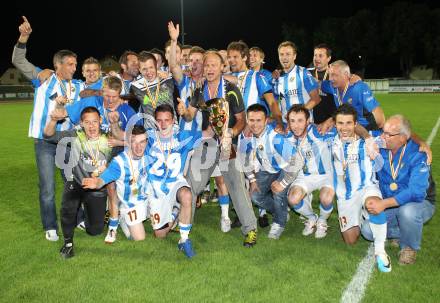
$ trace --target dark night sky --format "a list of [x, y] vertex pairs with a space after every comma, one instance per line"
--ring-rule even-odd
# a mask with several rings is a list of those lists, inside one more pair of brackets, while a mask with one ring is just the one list
[[[100, 58], [108, 54], [119, 56], [126, 48], [136, 51], [158, 47], [162, 48], [168, 38], [167, 27], [168, 19], [180, 24], [180, 0], [132, 0], [92, 1], [77, 0], [79, 1], [16, 1], [8, 3], [9, 8], [2, 9], [1, 28], [3, 46], [0, 50], [1, 56], [0, 72], [11, 66], [10, 61], [12, 49], [18, 37], [18, 26], [22, 22], [21, 15], [27, 16], [33, 28], [33, 32], [28, 44], [28, 59], [39, 67], [51, 67], [51, 57], [58, 49], [71, 49], [78, 54], [79, 64], [89, 56]], [[229, 41], [242, 39], [250, 46], [258, 45], [265, 50], [270, 68], [277, 64], [276, 47], [282, 40], [281, 27], [284, 22], [300, 22], [309, 28], [318, 23], [320, 18], [328, 16], [339, 17], [348, 17], [361, 8], [369, 8], [377, 11], [393, 1], [354, 1], [350, 2], [275, 0], [264, 1], [236, 0], [184, 0], [186, 44], [199, 45], [205, 48], [225, 48]], [[417, 1], [427, 3], [430, 7], [437, 6], [436, 1]], [[312, 59], [312, 50], [301, 50], [309, 53]], [[306, 65], [310, 62], [296, 62], [301, 65]]]

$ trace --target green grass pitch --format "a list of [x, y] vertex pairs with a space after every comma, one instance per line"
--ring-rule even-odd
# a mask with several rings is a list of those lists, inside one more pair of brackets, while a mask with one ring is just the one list
[[[339, 302], [344, 289], [350, 281], [359, 263], [366, 254], [369, 243], [361, 239], [355, 247], [349, 247], [342, 243], [335, 213], [331, 215], [329, 235], [322, 240], [301, 236], [302, 224], [297, 215], [292, 215], [279, 242], [267, 239], [268, 228], [259, 229], [258, 244], [250, 250], [242, 246], [243, 237], [238, 229], [223, 235], [219, 228], [220, 210], [217, 204], [209, 203], [197, 210], [191, 235], [197, 255], [193, 260], [188, 260], [176, 247], [179, 234], [173, 233], [164, 241], [151, 237], [151, 227], [146, 223], [148, 235], [145, 241], [137, 243], [126, 240], [121, 231], [116, 244], [104, 245], [104, 236], [92, 237], [77, 229], [75, 236], [75, 258], [65, 261], [61, 260], [58, 252], [62, 242], [53, 243], [45, 240], [39, 216], [37, 177], [32, 140], [26, 137], [32, 102], [0, 104], [0, 223], [0, 302], [253, 302]], [[397, 262], [397, 249], [387, 248], [393, 263], [393, 272], [382, 275], [375, 269], [362, 302], [440, 302], [440, 221], [436, 213], [433, 218], [424, 228], [422, 247], [414, 266], [399, 266]], [[377, 95], [387, 116], [397, 113], [405, 114], [412, 122], [414, 130], [423, 138], [427, 138], [440, 115], [440, 95], [408, 95]], [[440, 167], [437, 162], [440, 154], [440, 133], [432, 144], [434, 157], [433, 170], [435, 180], [440, 183]], [[57, 190], [57, 211], [59, 211], [62, 182], [58, 175]]]

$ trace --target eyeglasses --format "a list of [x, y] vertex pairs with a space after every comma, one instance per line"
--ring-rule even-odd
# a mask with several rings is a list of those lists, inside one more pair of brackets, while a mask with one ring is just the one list
[[383, 132], [384, 137], [388, 137], [388, 138], [396, 136], [402, 134], [400, 133], [392, 134], [388, 132]]

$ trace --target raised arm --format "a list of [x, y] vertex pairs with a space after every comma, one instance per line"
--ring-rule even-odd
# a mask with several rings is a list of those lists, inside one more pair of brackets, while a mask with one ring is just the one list
[[170, 71], [175, 81], [179, 84], [180, 84], [183, 79], [183, 72], [181, 66], [177, 63], [176, 52], [177, 45], [177, 41], [179, 34], [179, 24], [174, 25], [172, 21], [168, 22], [168, 30], [171, 41], [170, 50], [170, 58], [169, 63]]
[[29, 38], [32, 31], [31, 25], [25, 16], [23, 16], [23, 23], [19, 26], [19, 30], [20, 34], [18, 41], [14, 48], [12, 56], [12, 63], [16, 68], [22, 72], [25, 77], [31, 80], [38, 78], [38, 71], [36, 67], [26, 59], [26, 44]]

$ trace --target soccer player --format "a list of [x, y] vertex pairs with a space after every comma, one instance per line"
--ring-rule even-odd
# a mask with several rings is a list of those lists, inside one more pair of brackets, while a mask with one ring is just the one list
[[242, 41], [236, 41], [229, 44], [227, 48], [227, 55], [231, 71], [233, 76], [237, 77], [237, 85], [243, 97], [244, 104], [246, 109], [250, 106], [257, 103], [266, 107], [268, 114], [269, 112], [269, 108], [273, 119], [276, 121], [278, 129], [281, 131], [284, 129], [280, 110], [278, 104], [273, 95], [272, 91], [272, 87], [263, 74], [260, 73], [248, 68], [249, 54], [249, 47]]
[[[434, 185], [429, 183], [430, 167], [427, 163], [427, 155], [419, 151], [419, 145], [411, 137], [411, 127], [409, 121], [401, 115], [393, 115], [385, 123], [381, 137], [385, 144], [380, 150], [380, 155], [383, 160], [383, 168], [377, 172], [380, 187], [383, 197], [380, 201], [374, 200], [366, 204], [367, 209], [372, 213], [376, 214], [385, 211], [388, 224], [388, 238], [400, 241], [399, 264], [413, 264], [416, 259], [416, 255], [419, 250], [422, 238], [423, 224], [431, 219], [435, 210], [434, 201], [430, 201], [427, 196], [427, 191], [431, 191], [428, 185]], [[372, 239], [371, 228], [366, 224], [362, 228], [362, 233], [365, 238]]]
[[[128, 227], [128, 234], [131, 240], [139, 241], [145, 239], [145, 230], [142, 222], [147, 219], [147, 188], [148, 182], [146, 168], [145, 170], [146, 160], [145, 151], [147, 144], [147, 136], [145, 128], [140, 125], [135, 125], [132, 130], [129, 143], [131, 149], [124, 151], [113, 159], [106, 170], [98, 177], [88, 178], [84, 178], [82, 184], [85, 189], [94, 189], [101, 188], [105, 185], [115, 181], [117, 194], [120, 202], [120, 206], [116, 205], [116, 212], [120, 209], [121, 225], [126, 224]], [[116, 239], [117, 228], [119, 223], [118, 216], [109, 219], [109, 231], [107, 236], [108, 240]]]
[[[139, 60], [140, 70], [142, 77], [131, 83], [130, 92], [136, 97], [131, 104], [132, 107], [152, 118], [153, 118], [155, 109], [161, 104], [168, 104], [174, 109], [174, 83], [172, 78], [170, 77], [163, 79], [158, 78], [156, 58], [151, 53], [145, 52], [141, 52], [139, 55]], [[156, 126], [150, 122], [154, 119], [145, 119], [144, 124], [145, 128], [153, 128]]]
[[[332, 95], [337, 108], [343, 104], [351, 104], [356, 110], [359, 124], [369, 130], [383, 127], [385, 120], [385, 116], [383, 111], [367, 84], [362, 81], [356, 81], [354, 84], [350, 83], [350, 68], [346, 62], [341, 60], [339, 60], [330, 64], [329, 75], [329, 80], [322, 81], [321, 87], [322, 91]], [[376, 126], [370, 123], [367, 118], [365, 111], [373, 114]], [[332, 127], [331, 120], [328, 120], [329, 125], [322, 130]]]
[[157, 64], [157, 70], [160, 71], [165, 71], [166, 68], [165, 65], [166, 60], [165, 55], [163, 51], [157, 48], [154, 48], [149, 51], [149, 52], [153, 54], [155, 56]]
[[[325, 44], [319, 44], [314, 47], [313, 62], [314, 67], [309, 70], [316, 80], [321, 86], [321, 82], [325, 80], [329, 80], [329, 63], [331, 59], [332, 50]], [[319, 87], [319, 93], [321, 101], [318, 105], [314, 107], [313, 112], [314, 123], [318, 125], [324, 122], [330, 118], [331, 119], [333, 114], [336, 109], [336, 106], [332, 95], [324, 92]]]
[[[389, 257], [385, 251], [385, 243], [387, 231], [387, 221], [385, 212], [381, 211], [373, 213], [364, 211], [369, 204], [374, 203], [381, 203], [382, 196], [373, 168], [375, 164], [367, 155], [366, 145], [364, 140], [357, 137], [355, 133], [355, 129], [357, 121], [357, 112], [350, 104], [343, 104], [337, 110], [334, 117], [338, 134], [335, 138], [332, 147], [333, 178], [337, 199], [338, 214], [341, 232], [345, 243], [352, 245], [356, 243], [359, 237], [362, 224], [368, 224], [372, 232], [374, 243], [374, 248], [378, 269], [382, 272], [391, 272], [391, 262]], [[362, 217], [366, 217], [370, 220], [362, 222]]]
[[[289, 110], [287, 116], [288, 126], [290, 133], [288, 134], [289, 140], [296, 148], [304, 160], [304, 168], [297, 178], [293, 181], [288, 194], [288, 200], [289, 204], [297, 212], [306, 218], [305, 227], [302, 233], [305, 237], [315, 232], [315, 238], [322, 238], [326, 236], [327, 232], [327, 221], [333, 209], [332, 201], [335, 193], [333, 183], [331, 156], [330, 146], [336, 134], [335, 130], [329, 132], [324, 135], [319, 134], [316, 124], [310, 123], [310, 113], [302, 104], [295, 104]], [[311, 200], [309, 196], [314, 191], [320, 189], [320, 215], [315, 214], [311, 206]]]
[[[100, 131], [100, 118], [99, 111], [94, 107], [86, 107], [81, 113], [81, 130], [56, 131], [58, 121], [65, 118], [64, 114], [60, 114], [58, 108], [51, 112], [50, 119], [44, 130], [44, 135], [47, 140], [64, 145], [70, 143], [71, 147], [69, 162], [63, 169], [67, 179], [64, 188], [61, 207], [61, 223], [64, 239], [64, 244], [60, 251], [61, 256], [66, 259], [74, 256], [73, 244], [74, 230], [76, 223], [77, 213], [81, 203], [84, 204], [86, 232], [91, 235], [97, 235], [101, 234], [104, 228], [104, 218], [106, 207], [107, 194], [105, 189], [91, 191], [83, 189], [82, 184], [84, 178], [88, 178], [94, 176], [99, 176], [105, 169], [110, 157], [111, 149], [108, 145], [107, 136]], [[58, 163], [64, 163], [65, 153], [62, 152], [57, 154]], [[117, 126], [118, 119], [114, 119], [111, 114], [110, 121]]]
[[178, 248], [183, 251], [188, 258], [192, 258], [195, 254], [190, 239], [188, 238], [191, 228], [192, 196], [190, 187], [183, 174], [189, 152], [200, 143], [201, 137], [201, 131], [195, 130], [186, 130], [174, 131], [175, 118], [174, 114], [174, 110], [169, 104], [162, 104], [157, 107], [155, 111], [155, 119], [158, 125], [158, 131], [154, 130], [148, 130], [147, 161], [146, 169], [148, 173], [148, 179], [151, 185], [149, 192], [149, 206], [152, 225], [156, 236], [160, 238], [165, 237], [172, 227], [172, 222], [177, 218], [173, 216], [173, 207], [176, 203], [180, 203], [179, 225], [179, 229], [181, 237], [179, 241]]
[[[260, 104], [253, 104], [247, 108], [247, 122], [252, 135], [250, 139], [251, 151], [251, 165], [256, 165], [255, 172], [251, 171], [246, 173], [250, 183], [250, 189], [252, 201], [257, 205], [273, 214], [273, 222], [268, 237], [272, 239], [278, 239], [284, 230], [287, 219], [287, 191], [289, 186], [296, 177], [301, 169], [303, 164], [301, 156], [296, 152], [296, 148], [288, 142], [287, 138], [282, 134], [277, 133], [271, 125], [268, 125], [268, 115], [265, 107]], [[247, 148], [240, 146], [247, 140], [242, 141], [237, 149], [246, 151]]]
[[[50, 121], [49, 113], [56, 107], [58, 101], [64, 103], [72, 103], [79, 100], [79, 93], [82, 88], [82, 82], [72, 78], [76, 70], [77, 60], [76, 54], [68, 50], [61, 50], [54, 54], [53, 61], [55, 70], [46, 81], [41, 82], [38, 77], [41, 70], [35, 66], [26, 59], [26, 44], [32, 31], [31, 26], [27, 18], [23, 16], [23, 22], [19, 27], [20, 36], [13, 50], [12, 61], [15, 67], [23, 73], [25, 77], [32, 81], [35, 87], [34, 96], [34, 105], [29, 127], [29, 137], [34, 138], [34, 143], [36, 162], [38, 171], [39, 183], [40, 216], [47, 241], [58, 241], [57, 228], [58, 230], [55, 202], [55, 172], [54, 174], [56, 145], [43, 139], [43, 135], [44, 129]], [[63, 119], [56, 123], [57, 130], [64, 130], [71, 129], [73, 126], [69, 119]]]
[[280, 76], [275, 80], [274, 87], [274, 92], [280, 104], [284, 122], [287, 123], [286, 116], [287, 112], [293, 104], [304, 104], [308, 110], [312, 110], [320, 101], [318, 90], [318, 84], [311, 74], [306, 68], [296, 65], [295, 62], [297, 50], [296, 45], [290, 41], [283, 41], [278, 47], [278, 56], [283, 70]]
[[[184, 74], [181, 65], [177, 63], [176, 56], [177, 41], [179, 34], [179, 25], [177, 24], [174, 26], [173, 22], [168, 22], [168, 29], [170, 37], [170, 53], [169, 62], [170, 70], [179, 90], [180, 97], [179, 102], [183, 102], [187, 108], [190, 101], [193, 96], [197, 86], [197, 83], [202, 81], [203, 77], [203, 57], [205, 52], [206, 51], [199, 47], [193, 47], [190, 52], [189, 57], [190, 71], [189, 75]], [[231, 228], [231, 221], [229, 217], [229, 195], [222, 176], [219, 174], [215, 178], [219, 195], [219, 202], [221, 209], [221, 214], [220, 227], [223, 232], [229, 232]], [[181, 129], [197, 129], [202, 130], [203, 118], [202, 112], [198, 111], [195, 118], [187, 123], [184, 118], [180, 117], [179, 123]], [[195, 152], [189, 161], [201, 161], [201, 159], [193, 160], [197, 155], [201, 156], [201, 152]], [[204, 137], [208, 137], [209, 135], [205, 130]], [[193, 215], [195, 210], [195, 205], [193, 205]], [[201, 144], [198, 148], [204, 148]]]
[[265, 53], [264, 52], [260, 47], [254, 46], [249, 49], [249, 67], [254, 71], [262, 73], [270, 85], [271, 84], [272, 84], [273, 79], [272, 77], [272, 73], [269, 71], [263, 68], [264, 61], [265, 57]]
[[[182, 45], [181, 52], [181, 62], [182, 66], [184, 66], [188, 68], [190, 63], [189, 56], [190, 53], [193, 46], [189, 45]], [[184, 70], [186, 69], [184, 68], [183, 68]]]
[[[255, 245], [257, 240], [256, 221], [249, 196], [246, 191], [245, 186], [244, 174], [237, 169], [241, 164], [231, 154], [229, 160], [220, 160], [220, 150], [216, 140], [211, 140], [206, 142], [207, 146], [203, 148], [201, 159], [208, 159], [202, 164], [191, 160], [190, 167], [187, 177], [191, 186], [194, 198], [202, 192], [217, 164], [220, 164], [220, 169], [225, 181], [228, 191], [231, 196], [233, 204], [242, 225], [242, 231], [246, 236], [243, 244], [247, 247], [251, 247]], [[229, 115], [228, 128], [219, 140], [223, 146], [233, 146], [237, 141], [237, 137], [243, 130], [245, 126], [244, 103], [240, 92], [236, 86], [224, 79], [222, 75], [223, 59], [218, 52], [209, 51], [205, 53], [204, 62], [204, 71], [206, 78], [201, 89], [196, 90], [195, 95], [187, 109], [183, 102], [179, 102], [178, 107], [178, 112], [187, 121], [193, 120], [199, 107], [206, 101], [215, 98], [224, 98], [229, 106]], [[213, 132], [211, 126], [205, 125], [204, 130], [210, 131], [210, 128], [213, 137]]]

